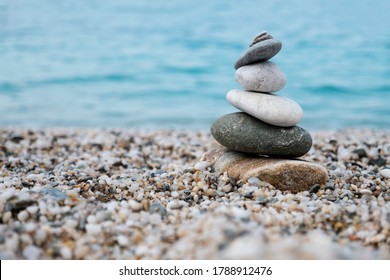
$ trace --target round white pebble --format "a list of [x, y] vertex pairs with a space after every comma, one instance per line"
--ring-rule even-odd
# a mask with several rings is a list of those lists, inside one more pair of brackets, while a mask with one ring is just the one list
[[62, 247], [60, 250], [61, 257], [66, 260], [68, 260], [72, 259], [72, 252], [69, 247]]
[[3, 214], [2, 221], [3, 219], [3, 223], [7, 223], [10, 219], [12, 217], [12, 213], [10, 212], [6, 212]]
[[139, 184], [137, 183], [132, 183], [130, 188], [129, 189], [130, 192], [132, 193], [136, 192], [139, 188]]
[[87, 218], [88, 225], [89, 224], [95, 224], [97, 223], [97, 219], [96, 216], [92, 215], [89, 215]]
[[25, 209], [31, 214], [36, 214], [38, 212], [39, 208], [38, 206], [35, 205], [31, 206], [30, 206]]
[[47, 234], [45, 230], [40, 228], [38, 228], [35, 233], [35, 240], [39, 242], [42, 242], [46, 240], [47, 236]]
[[25, 231], [28, 232], [32, 232], [36, 230], [37, 226], [37, 224], [30, 222], [29, 223], [25, 223], [24, 226]]
[[379, 172], [380, 175], [386, 178], [390, 178], [390, 169], [387, 168], [382, 170]]
[[117, 241], [120, 246], [125, 246], [129, 245], [129, 241], [127, 237], [123, 235], [120, 235], [117, 237]]
[[210, 163], [206, 161], [201, 161], [197, 163], [196, 163], [194, 167], [196, 170], [203, 171], [209, 166], [210, 166]]
[[139, 201], [139, 202], [143, 200], [144, 196], [144, 193], [140, 192], [142, 193], [139, 193], [137, 197], [137, 201]]
[[171, 191], [171, 196], [176, 199], [177, 198], [179, 197], [179, 193], [175, 191], [173, 191], [172, 193]]
[[23, 222], [27, 220], [29, 215], [27, 211], [25, 210], [21, 211], [17, 216], [18, 220], [21, 220], [19, 221]]
[[248, 183], [252, 185], [259, 186], [261, 182], [259, 178], [255, 177], [252, 177], [248, 179]]
[[41, 255], [41, 249], [33, 245], [28, 245], [23, 251], [23, 257], [29, 260], [34, 260], [39, 259], [39, 258]]
[[372, 191], [368, 189], [361, 189], [360, 192], [362, 194], [372, 194]]
[[37, 180], [38, 176], [35, 174], [30, 174], [26, 176], [26, 179], [31, 180]]
[[172, 200], [174, 201], [170, 201], [167, 205], [167, 208], [170, 209], [180, 209], [184, 206], [178, 201], [176, 200]]

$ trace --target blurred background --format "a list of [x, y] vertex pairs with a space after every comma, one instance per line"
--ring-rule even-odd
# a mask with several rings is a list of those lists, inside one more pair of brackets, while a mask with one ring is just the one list
[[390, 1], [376, 0], [316, 0], [268, 1], [230, 0], [197, 1], [173, 0], [142, 1], [114, 0], [107, 1], [51, 0], [0, 0], [0, 127], [120, 127], [208, 129], [213, 121], [224, 114], [236, 111], [224, 98], [230, 89], [240, 88], [234, 77], [234, 62], [247, 48], [256, 34], [264, 30], [283, 42], [282, 51], [272, 59], [285, 73], [288, 79], [287, 86], [278, 93], [295, 100], [302, 106], [305, 116], [300, 126], [311, 130], [336, 129], [351, 127], [366, 127], [390, 129]]

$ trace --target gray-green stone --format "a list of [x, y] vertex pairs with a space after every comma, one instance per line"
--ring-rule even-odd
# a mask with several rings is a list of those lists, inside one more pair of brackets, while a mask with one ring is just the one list
[[227, 148], [235, 151], [258, 154], [273, 156], [288, 157], [298, 157], [304, 155], [310, 150], [312, 143], [312, 139], [309, 133], [304, 129], [298, 126], [288, 127], [280, 127], [268, 124], [257, 119], [243, 112], [238, 112], [222, 116], [214, 122], [211, 128], [211, 132], [216, 141]]
[[237, 69], [243, 66], [251, 64], [258, 62], [265, 61], [269, 60], [279, 52], [282, 46], [281, 41], [273, 39], [266, 39], [268, 40], [261, 41], [255, 44], [248, 49], [236, 62], [234, 67]]

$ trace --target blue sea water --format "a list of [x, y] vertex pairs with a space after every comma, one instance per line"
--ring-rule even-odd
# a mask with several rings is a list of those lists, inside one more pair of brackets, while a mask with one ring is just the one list
[[366, 127], [390, 129], [390, 1], [376, 0], [297, 0], [250, 1], [216, 0], [211, 1], [165, 0], [150, 1], [132, 0], [89, 1], [69, 0], [0, 0], [0, 127], [49, 127], [56, 126], [166, 128], [207, 129], [215, 119], [227, 113], [236, 111], [224, 98], [229, 89], [240, 88], [234, 77], [234, 63], [258, 32], [265, 30], [284, 43], [281, 52], [272, 59], [286, 73], [288, 84], [279, 94], [292, 98], [302, 106], [305, 116], [300, 126], [314, 130], [353, 127]]

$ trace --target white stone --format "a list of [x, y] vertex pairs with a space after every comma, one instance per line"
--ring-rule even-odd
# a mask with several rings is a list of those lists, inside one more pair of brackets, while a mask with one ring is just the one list
[[372, 194], [372, 191], [368, 189], [361, 189], [360, 192], [362, 194]]
[[4, 190], [0, 195], [0, 198], [7, 200], [11, 198], [14, 194], [15, 193], [15, 189], [8, 189]]
[[60, 250], [60, 252], [62, 259], [67, 260], [73, 259], [72, 258], [72, 252], [70, 248], [68, 247], [62, 247]]
[[209, 163], [206, 161], [201, 161], [197, 163], [196, 163], [194, 167], [196, 170], [203, 171], [209, 166]]
[[2, 220], [4, 224], [8, 222], [11, 218], [12, 217], [12, 213], [8, 211], [9, 212], [5, 212], [3, 215]]
[[31, 214], [36, 214], [38, 212], [39, 208], [38, 206], [35, 205], [31, 206], [30, 206], [25, 209]]
[[384, 169], [379, 172], [381, 176], [385, 177], [386, 178], [390, 178], [390, 169], [386, 169], [388, 168]]
[[181, 209], [183, 207], [183, 203], [182, 205], [178, 200], [172, 200], [174, 201], [170, 201], [167, 205], [167, 208], [170, 209]]
[[248, 183], [252, 185], [259, 186], [261, 182], [260, 179], [257, 178], [257, 177], [253, 177], [248, 179]]
[[269, 61], [243, 66], [236, 70], [235, 77], [238, 83], [244, 88], [248, 90], [259, 92], [275, 92], [282, 89], [287, 83], [287, 79], [285, 75], [279, 67], [275, 64]]
[[89, 215], [87, 218], [87, 223], [90, 224], [95, 224], [97, 223], [97, 219], [96, 216], [92, 215]]
[[87, 233], [92, 235], [96, 235], [100, 233], [101, 231], [101, 226], [97, 224], [87, 224], [85, 227]]
[[26, 179], [29, 180], [37, 180], [38, 178], [39, 177], [35, 174], [30, 174], [26, 176]]
[[25, 231], [29, 233], [34, 232], [37, 228], [37, 224], [31, 223], [33, 222], [27, 222], [29, 223], [25, 223], [24, 226]]
[[251, 91], [235, 90], [230, 90], [227, 95], [226, 98], [233, 106], [262, 121], [276, 126], [287, 127], [293, 126], [300, 122], [303, 116], [303, 111], [299, 104], [289, 98], [272, 94], [249, 92]]
[[45, 230], [40, 228], [39, 227], [35, 233], [35, 240], [39, 243], [44, 242], [46, 240], [47, 236], [47, 234]]
[[172, 193], [171, 191], [171, 196], [176, 199], [179, 197], [179, 193], [177, 191], [173, 191]]
[[124, 246], [130, 245], [129, 244], [129, 240], [126, 236], [122, 235], [120, 235], [117, 237], [117, 241], [119, 245], [123, 247]]
[[132, 183], [130, 188], [129, 189], [130, 192], [133, 193], [137, 191], [138, 189], [139, 191], [139, 184], [135, 182], [133, 183]]
[[136, 198], [138, 202], [141, 202], [142, 201], [144, 197], [144, 193], [140, 193], [136, 196], [138, 197]]
[[76, 220], [72, 220], [74, 219], [65, 221], [65, 228], [68, 229], [75, 229], [78, 225], [78, 221]]
[[140, 203], [134, 200], [129, 200], [128, 202], [129, 206], [133, 211], [137, 212], [141, 210], [142, 206]]
[[41, 249], [33, 245], [30, 245], [25, 248], [24, 249], [22, 253], [24, 258], [30, 260], [35, 260], [40, 258], [41, 254]]

